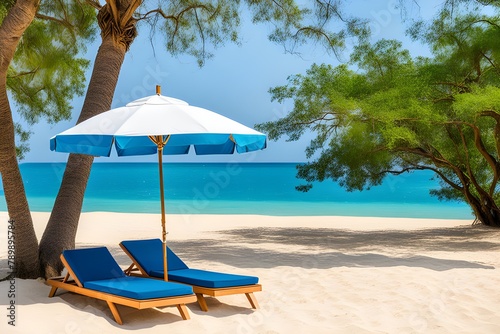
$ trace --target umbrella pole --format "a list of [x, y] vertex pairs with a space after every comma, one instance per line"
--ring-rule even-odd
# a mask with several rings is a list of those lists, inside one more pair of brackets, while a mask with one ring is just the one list
[[164, 198], [164, 188], [163, 175], [162, 160], [162, 156], [163, 148], [158, 148], [159, 173], [160, 185], [161, 210], [162, 237], [163, 253], [164, 280], [168, 282], [167, 251], [166, 230], [166, 226]]
[[150, 139], [157, 145], [158, 151], [159, 176], [160, 188], [160, 194], [161, 214], [162, 234], [163, 256], [164, 278], [165, 281], [168, 281], [168, 276], [167, 253], [167, 245], [166, 234], [167, 236], [166, 227], [166, 217], [164, 199], [164, 192], [163, 169], [162, 159], [163, 153], [163, 148], [169, 140], [170, 136], [168, 136], [164, 142], [163, 136], [151, 136]]

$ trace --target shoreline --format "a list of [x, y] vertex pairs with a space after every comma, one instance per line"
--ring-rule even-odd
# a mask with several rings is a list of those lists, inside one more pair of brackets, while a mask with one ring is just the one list
[[[273, 227], [279, 227], [339, 229], [358, 231], [396, 230], [414, 230], [434, 228], [449, 228], [472, 225], [473, 219], [440, 219], [418, 218], [375, 217], [353, 216], [278, 216], [238, 214], [166, 214], [166, 220], [167, 232], [173, 237], [185, 238], [191, 233], [238, 229], [242, 228]], [[155, 237], [155, 230], [160, 236], [160, 214], [140, 213], [124, 213], [98, 211], [94, 212], [83, 212], [80, 217], [76, 241], [92, 237], [97, 229], [106, 228], [113, 230], [120, 230], [125, 226], [129, 227], [132, 234], [143, 230], [142, 236], [146, 238], [148, 233], [154, 233], [151, 237]], [[37, 238], [40, 239], [50, 216], [50, 212], [31, 212]], [[0, 221], [8, 221], [8, 213], [0, 210]], [[121, 233], [128, 234], [125, 228]], [[0, 237], [4, 231], [0, 231]]]
[[[182, 322], [174, 306], [159, 310], [136, 310], [125, 307], [118, 307], [125, 323], [121, 326], [113, 321], [111, 313], [104, 302], [62, 291], [52, 298], [47, 297], [50, 289], [43, 281], [15, 279], [16, 327], [8, 326], [5, 307], [1, 310], [0, 332], [18, 333], [89, 332], [111, 333], [134, 330], [144, 334], [165, 331], [172, 333], [295, 333], [299, 332], [338, 333], [496, 333], [500, 332], [496, 309], [500, 306], [500, 291], [496, 288], [500, 282], [500, 230], [471, 225], [472, 220], [378, 218], [330, 216], [324, 217], [282, 217], [251, 215], [167, 215], [168, 242], [170, 247], [191, 267], [217, 271], [258, 276], [264, 290], [255, 294], [260, 306], [259, 310], [252, 310], [243, 294], [207, 299], [209, 313], [202, 312], [196, 304], [187, 304], [192, 319]], [[123, 269], [131, 262], [117, 244], [125, 239], [161, 238], [160, 214], [148, 214], [94, 212], [82, 214], [76, 239], [76, 247], [106, 246]], [[41, 237], [50, 213], [34, 212], [33, 217], [37, 238]], [[0, 268], [4, 268], [6, 249], [0, 249]], [[9, 305], [7, 293], [0, 293], [1, 305]], [[0, 230], [0, 245], [5, 243], [6, 231]], [[9, 282], [0, 282], [0, 291], [7, 291]], [[6, 220], [7, 213], [0, 211], [0, 220]]]
[[[473, 219], [474, 215], [470, 212], [468, 207], [438, 206], [431, 204], [385, 203], [381, 206], [364, 203], [338, 203], [334, 202], [328, 203], [329, 208], [325, 210], [325, 202], [291, 201], [287, 202], [253, 201], [229, 201], [225, 200], [217, 201], [195, 201], [169, 200], [166, 214], [173, 215], [259, 215], [277, 217], [340, 217], [413, 219], [462, 220]], [[82, 213], [107, 212], [121, 214], [159, 214], [159, 204], [157, 200], [140, 202], [145, 206], [136, 210], [127, 210], [138, 204], [136, 200], [117, 200], [109, 199], [104, 202], [98, 199], [86, 199]], [[39, 203], [33, 206], [32, 213], [50, 213], [54, 201], [50, 201], [49, 209]], [[116, 209], [116, 202], [125, 205], [125, 209]], [[0, 207], [0, 213], [8, 210], [4, 207]], [[85, 209], [85, 203], [93, 209], [90, 210]], [[116, 210], [107, 210], [113, 206]], [[250, 202], [252, 207], [245, 207]]]

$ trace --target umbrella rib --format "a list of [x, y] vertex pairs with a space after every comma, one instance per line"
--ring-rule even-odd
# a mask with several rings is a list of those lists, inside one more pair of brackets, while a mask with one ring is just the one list
[[158, 142], [157, 138], [158, 136], [149, 135], [148, 137], [152, 142], [158, 146]]
[[167, 136], [163, 142], [163, 146], [167, 146], [166, 145], [168, 142], [170, 138], [170, 135], [167, 135]]
[[170, 138], [170, 135], [167, 135], [164, 141], [162, 135], [158, 135], [154, 136], [153, 135], [149, 135], [148, 137], [153, 143], [157, 145], [158, 149], [163, 149], [163, 148], [168, 142]]

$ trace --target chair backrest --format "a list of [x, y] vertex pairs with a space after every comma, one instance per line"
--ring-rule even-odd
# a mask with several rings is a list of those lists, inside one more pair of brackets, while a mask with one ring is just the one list
[[79, 280], [83, 286], [85, 286], [85, 282], [124, 277], [125, 275], [123, 271], [114, 259], [106, 247], [99, 247], [95, 248], [77, 249], [63, 251], [62, 255], [72, 271], [76, 277], [73, 277]]
[[[122, 241], [121, 243], [140, 266], [149, 274], [153, 271], [163, 271], [163, 245], [161, 239], [149, 239], [145, 240], [134, 240]], [[188, 269], [188, 267], [171, 249], [167, 247], [167, 257], [168, 271], [183, 269]]]

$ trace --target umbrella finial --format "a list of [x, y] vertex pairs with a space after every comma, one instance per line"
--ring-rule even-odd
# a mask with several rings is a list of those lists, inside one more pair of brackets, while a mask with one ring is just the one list
[[161, 86], [160, 85], [156, 85], [156, 93], [157, 95], [161, 95]]

